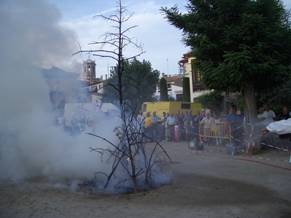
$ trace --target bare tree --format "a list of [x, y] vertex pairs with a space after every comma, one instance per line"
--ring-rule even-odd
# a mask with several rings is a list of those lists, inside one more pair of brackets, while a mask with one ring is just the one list
[[[117, 85], [115, 84], [107, 84], [114, 88], [118, 93], [119, 102], [121, 113], [122, 127], [118, 129], [119, 143], [115, 144], [101, 136], [90, 133], [89, 134], [103, 140], [111, 146], [111, 149], [90, 148], [91, 150], [96, 152], [102, 156], [106, 156], [112, 163], [111, 169], [109, 173], [99, 172], [96, 173], [96, 177], [105, 176], [104, 188], [109, 187], [112, 180], [119, 176], [118, 181], [114, 186], [121, 186], [124, 184], [131, 183], [134, 192], [153, 185], [153, 173], [161, 161], [161, 156], [166, 156], [167, 160], [171, 160], [166, 151], [158, 141], [152, 144], [147, 149], [145, 146], [145, 141], [153, 141], [150, 136], [144, 134], [143, 127], [143, 120], [135, 116], [136, 107], [135, 109], [125, 101], [123, 97], [123, 81], [124, 61], [136, 58], [144, 53], [142, 46], [127, 35], [130, 31], [137, 27], [136, 25], [130, 26], [126, 26], [127, 23], [134, 14], [128, 15], [127, 9], [122, 5], [122, 1], [118, 0], [116, 12], [109, 16], [101, 15], [97, 15], [95, 16], [103, 19], [108, 22], [112, 23], [113, 32], [109, 32], [105, 33], [103, 41], [96, 41], [89, 44], [92, 45], [99, 46], [99, 49], [85, 50], [80, 50], [74, 54], [85, 53], [91, 53], [95, 56], [103, 58], [109, 58], [115, 60], [117, 69], [116, 70], [118, 81]], [[126, 58], [124, 54], [124, 49], [130, 46], [134, 47], [138, 50], [137, 54]], [[124, 172], [126, 176], [117, 175], [120, 169]]]
[[[118, 0], [118, 7], [115, 13], [108, 16], [102, 15], [97, 15], [93, 17], [99, 17], [103, 19], [108, 22], [113, 23], [112, 27], [114, 32], [109, 32], [105, 33], [103, 41], [97, 41], [89, 43], [89, 45], [96, 45], [100, 47], [98, 49], [86, 50], [80, 50], [73, 54], [86, 53], [91, 53], [95, 56], [103, 58], [109, 58], [115, 60], [117, 64], [118, 85], [110, 84], [118, 92], [119, 96], [119, 103], [121, 108], [123, 108], [123, 96], [122, 89], [123, 81], [122, 83], [123, 68], [123, 64], [125, 60], [133, 59], [142, 55], [144, 51], [141, 45], [136, 42], [130, 37], [126, 34], [130, 31], [137, 27], [137, 25], [129, 26], [126, 25], [130, 19], [134, 15], [132, 14], [128, 15], [127, 9], [122, 5], [122, 1]], [[134, 47], [138, 50], [137, 54], [130, 57], [124, 57], [124, 50], [130, 46]], [[111, 48], [104, 48], [108, 46]]]

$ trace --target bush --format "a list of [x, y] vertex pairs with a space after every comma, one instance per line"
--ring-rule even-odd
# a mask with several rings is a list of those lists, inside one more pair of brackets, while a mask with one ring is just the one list
[[280, 113], [283, 106], [287, 106], [290, 111], [291, 109], [291, 80], [289, 80], [283, 85], [275, 89], [267, 90], [258, 94], [258, 107], [260, 107], [267, 104], [268, 105], [269, 105], [271, 109], [275, 111], [276, 113]]
[[203, 95], [197, 98], [195, 98], [195, 102], [201, 103], [204, 106], [202, 107], [208, 108], [214, 111], [222, 111], [223, 107], [223, 100], [224, 98], [220, 91], [214, 91], [213, 92], [206, 94]]

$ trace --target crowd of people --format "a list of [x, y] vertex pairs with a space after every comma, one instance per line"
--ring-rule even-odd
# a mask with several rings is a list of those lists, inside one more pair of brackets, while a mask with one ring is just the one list
[[162, 141], [160, 140], [175, 141], [188, 141], [196, 137], [198, 137], [199, 125], [203, 125], [204, 129], [213, 129], [216, 122], [222, 121], [231, 122], [229, 123], [238, 122], [242, 122], [243, 116], [237, 113], [236, 107], [232, 106], [228, 114], [224, 116], [218, 116], [209, 109], [202, 109], [199, 114], [193, 115], [191, 111], [183, 112], [179, 112], [176, 114], [167, 113], [163, 113], [162, 117], [157, 116], [156, 112], [151, 113], [149, 111], [144, 118], [144, 122], [145, 134], [154, 141], [157, 140]]
[[283, 106], [281, 111], [277, 116], [275, 113], [268, 105], [265, 105], [259, 109], [258, 118], [259, 120], [263, 120], [271, 122], [281, 120], [286, 120], [290, 118], [291, 118], [290, 113], [287, 107], [285, 106]]
[[198, 117], [193, 115], [189, 112], [184, 112], [186, 113], [179, 112], [175, 115], [170, 113], [163, 113], [162, 117], [157, 116], [156, 112], [151, 113], [149, 111], [144, 118], [144, 122], [145, 134], [154, 140], [158, 140], [177, 141], [190, 139], [192, 134], [195, 132], [196, 126], [195, 124], [198, 122]]
[[[146, 136], [151, 139], [155, 141], [157, 140], [160, 141], [164, 140], [177, 142], [182, 141], [188, 141], [198, 136], [199, 132], [199, 125], [203, 127], [203, 131], [218, 131], [214, 129], [217, 128], [217, 123], [222, 122], [229, 123], [232, 127], [232, 131], [239, 130], [235, 132], [232, 132], [233, 136], [238, 135], [238, 139], [241, 134], [242, 127], [245, 120], [244, 114], [239, 111], [235, 105], [231, 105], [227, 114], [222, 115], [218, 115], [210, 110], [208, 109], [202, 109], [199, 114], [193, 115], [191, 111], [185, 112], [179, 112], [175, 114], [169, 113], [164, 112], [162, 116], [159, 117], [156, 112], [151, 113], [147, 112], [143, 118], [143, 122]], [[277, 116], [268, 106], [264, 106], [264, 108], [260, 110], [258, 116], [258, 120], [264, 120], [270, 122], [277, 120], [288, 119], [290, 118], [290, 114], [287, 107], [283, 107], [281, 113]]]

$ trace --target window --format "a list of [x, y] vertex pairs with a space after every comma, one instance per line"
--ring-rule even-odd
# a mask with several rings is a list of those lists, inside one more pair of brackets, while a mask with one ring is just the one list
[[193, 59], [191, 62], [191, 68], [193, 79], [194, 84], [196, 82], [200, 82], [202, 78], [201, 77], [201, 73], [199, 72], [197, 60]]

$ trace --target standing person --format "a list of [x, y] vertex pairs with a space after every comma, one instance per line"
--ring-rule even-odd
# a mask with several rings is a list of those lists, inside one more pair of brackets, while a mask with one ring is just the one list
[[146, 115], [146, 116], [144, 120], [144, 127], [147, 128], [151, 126], [152, 122], [151, 115], [149, 111]]
[[204, 119], [205, 115], [205, 109], [201, 109], [201, 111], [197, 115], [192, 117], [192, 123], [193, 131], [193, 135], [196, 136], [196, 139], [199, 135], [200, 122]]
[[176, 142], [179, 142], [182, 129], [181, 120], [181, 116], [182, 118], [181, 112], [179, 111], [176, 116], [176, 123], [174, 127], [174, 138]]
[[233, 140], [235, 145], [242, 145], [243, 143], [243, 138], [244, 130], [245, 130], [243, 126], [243, 116], [238, 115], [237, 113], [237, 109], [236, 105], [231, 105], [231, 107], [229, 109], [229, 114], [225, 116], [225, 121], [227, 121], [230, 126], [231, 133], [231, 137], [235, 139], [236, 140]]
[[267, 105], [266, 106], [267, 117], [273, 120], [274, 121], [276, 117], [276, 115], [272, 109]]
[[166, 114], [165, 125], [164, 123], [165, 127], [165, 140], [169, 141], [170, 137], [169, 139], [170, 135], [170, 129], [168, 123], [168, 121], [169, 113]]
[[198, 135], [199, 124], [197, 120], [198, 120], [197, 118], [199, 115], [198, 114], [194, 115], [191, 112], [191, 123], [190, 136], [191, 140], [195, 138], [196, 140]]
[[185, 125], [184, 121], [186, 117], [186, 114], [182, 112], [180, 116], [179, 123], [179, 130], [180, 130], [179, 132], [180, 140], [184, 140], [185, 138], [185, 127], [184, 123]]
[[160, 127], [161, 136], [161, 140], [165, 140], [166, 138], [166, 122], [167, 116], [166, 112], [163, 112], [163, 115], [161, 120], [160, 123], [161, 124]]
[[275, 120], [276, 116], [273, 110], [271, 110], [267, 104], [266, 106], [265, 104], [264, 109], [263, 113], [262, 113], [258, 115], [258, 119], [263, 120], [270, 123], [271, 122], [273, 122]]
[[210, 137], [207, 137], [211, 135], [211, 128], [213, 125], [213, 124], [215, 121], [213, 117], [211, 117], [211, 112], [208, 108], [205, 113], [205, 117], [200, 121], [200, 125], [201, 124], [203, 129], [202, 132], [204, 137], [202, 137], [203, 142], [204, 141], [209, 141], [206, 139]]
[[172, 141], [174, 138], [174, 127], [176, 123], [176, 120], [174, 116], [172, 115], [174, 114], [169, 114], [169, 116], [167, 118], [167, 125], [168, 129], [169, 133], [168, 131], [169, 135], [168, 135], [169, 137], [169, 141]]
[[136, 118], [136, 122], [137, 128], [142, 129], [141, 127], [145, 126], [143, 125], [144, 121], [144, 117], [142, 112], [138, 113], [138, 114]]
[[149, 111], [146, 115], [145, 120], [144, 118], [144, 122], [145, 134], [148, 141], [149, 136], [150, 138], [151, 136], [151, 129], [152, 121], [150, 112]]
[[185, 140], [189, 141], [191, 137], [190, 138], [191, 130], [192, 120], [192, 116], [191, 112], [186, 112], [186, 115], [184, 117], [184, 132]]
[[158, 139], [159, 135], [159, 119], [157, 115], [156, 116], [156, 112], [153, 112], [153, 114], [151, 118], [151, 122], [152, 128], [151, 127], [152, 133], [152, 140], [156, 141]]
[[278, 117], [278, 120], [286, 120], [290, 118], [290, 114], [287, 107], [285, 106], [283, 106], [282, 111]]
[[196, 122], [198, 122], [198, 123], [202, 121], [205, 116], [206, 116], [205, 109], [201, 109], [200, 113], [198, 113], [200, 114], [196, 116]]
[[178, 126], [179, 122], [179, 118], [180, 114], [179, 113], [181, 112], [178, 112], [178, 113], [174, 115], [175, 120], [175, 124], [173, 130], [173, 134], [170, 136], [172, 136], [172, 140], [177, 142], [178, 140], [179, 128], [179, 124]]
[[231, 123], [235, 123], [237, 124], [241, 122], [242, 122], [243, 117], [237, 114], [237, 107], [235, 105], [231, 105], [231, 107], [229, 109], [229, 113], [225, 116], [225, 120], [230, 123], [233, 124]]
[[181, 112], [179, 111], [176, 117], [175, 135], [175, 139], [178, 143], [183, 137], [184, 129], [184, 116], [183, 112]]

